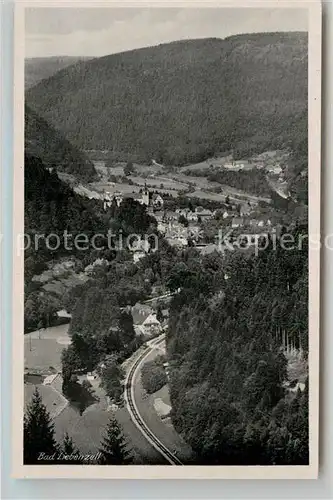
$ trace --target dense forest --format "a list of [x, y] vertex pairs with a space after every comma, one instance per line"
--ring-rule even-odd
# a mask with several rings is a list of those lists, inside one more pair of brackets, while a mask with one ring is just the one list
[[[101, 378], [103, 387], [110, 398], [117, 402], [121, 400], [123, 390], [122, 383], [124, 376], [120, 364], [132, 354], [144, 341], [143, 337], [135, 333], [130, 307], [150, 296], [153, 286], [161, 285], [167, 281], [173, 267], [176, 255], [175, 250], [162, 241], [159, 251], [153, 254], [149, 254], [137, 264], [129, 260], [125, 253], [119, 252], [114, 260], [95, 267], [91, 277], [87, 283], [72, 290], [70, 296], [65, 298], [66, 307], [72, 314], [72, 318], [69, 331], [72, 341], [71, 345], [62, 352], [62, 369], [64, 384], [63, 390], [68, 392], [75, 382], [75, 373], [82, 369], [86, 371], [97, 370]], [[158, 384], [165, 380], [163, 369], [159, 366], [154, 376], [158, 375]]]
[[71, 144], [62, 134], [34, 112], [28, 105], [25, 105], [25, 151], [28, 155], [39, 157], [47, 168], [55, 168], [62, 172], [73, 175], [78, 179], [82, 181], [89, 182], [97, 178], [97, 174], [91, 161], [76, 147]]
[[98, 200], [90, 200], [77, 194], [59, 179], [55, 170], [49, 171], [39, 158], [30, 155], [26, 152], [25, 157], [25, 234], [30, 237], [32, 242], [36, 241], [35, 235], [57, 235], [60, 240], [59, 248], [51, 249], [52, 246], [56, 247], [56, 236], [50, 239], [49, 249], [42, 237], [38, 243], [38, 248], [32, 245], [25, 252], [26, 265], [25, 269], [28, 279], [35, 271], [33, 264], [41, 261], [45, 262], [54, 258], [77, 253], [72, 240], [72, 249], [66, 250], [64, 243], [64, 233], [66, 229], [73, 237], [84, 232], [89, 237], [99, 231], [105, 231], [102, 202]]
[[37, 113], [63, 132], [70, 141], [81, 149], [105, 149], [128, 156], [133, 155], [134, 160], [149, 161], [153, 158], [164, 164], [182, 165], [203, 160], [219, 152], [233, 150], [235, 159], [269, 149], [279, 149], [298, 139], [299, 123], [306, 112], [307, 90], [307, 33], [289, 33], [265, 33], [238, 35], [223, 39], [207, 39], [180, 41], [98, 58], [68, 67], [30, 89], [26, 93], [27, 102]]
[[[224, 261], [216, 254], [204, 259], [199, 268], [195, 258], [189, 258], [175, 266], [169, 278], [169, 286], [174, 289], [182, 285], [182, 292], [174, 298], [171, 304], [167, 346], [170, 369], [170, 386], [173, 411], [172, 418], [177, 431], [182, 434], [197, 454], [198, 463], [263, 465], [272, 464], [308, 464], [308, 388], [293, 395], [284, 388], [287, 377], [287, 361], [284, 353], [292, 349], [302, 350], [306, 357], [308, 346], [308, 284], [307, 243], [302, 249], [286, 250], [278, 246], [274, 252], [272, 243], [256, 257], [240, 253], [227, 255]], [[306, 235], [307, 228], [297, 227], [292, 232], [296, 240]]]
[[69, 332], [72, 337], [72, 346], [68, 349], [74, 352], [77, 357], [75, 364], [71, 361], [71, 368], [82, 368], [90, 370], [95, 369], [97, 365], [111, 355], [115, 355], [118, 362], [122, 361], [131, 354], [140, 344], [140, 339], [136, 339], [133, 324], [133, 319], [130, 313], [122, 309], [128, 305], [133, 305], [137, 302], [147, 298], [151, 289], [150, 283], [145, 279], [145, 275], [132, 262], [117, 259], [111, 263], [96, 267], [91, 278], [85, 285], [73, 291], [67, 302], [67, 307], [72, 313], [72, 319]]
[[[151, 286], [163, 283], [171, 290], [182, 289], [171, 302], [167, 346], [169, 366], [173, 424], [195, 451], [197, 463], [214, 464], [304, 464], [308, 462], [308, 387], [302, 392], [291, 393], [287, 387], [288, 376], [286, 352], [297, 351], [307, 358], [308, 344], [308, 279], [306, 227], [297, 226], [289, 230], [297, 242], [294, 250], [270, 246], [257, 255], [240, 251], [222, 256], [218, 253], [203, 257], [193, 248], [178, 251], [165, 245], [159, 252], [149, 255], [137, 264], [117, 259], [104, 268], [99, 268], [91, 281], [73, 295], [71, 332], [73, 343], [64, 356], [65, 365], [81, 367], [96, 368], [103, 362], [106, 366], [102, 379], [110, 396], [117, 397], [121, 392], [118, 369], [119, 363], [129, 355], [141, 339], [134, 338], [132, 316], [120, 308], [127, 304], [132, 304], [147, 297]], [[160, 367], [154, 366], [154, 382], [164, 377]], [[151, 385], [151, 367], [147, 368], [145, 383], [148, 389]], [[298, 250], [298, 241], [303, 241], [302, 247]]]
[[292, 198], [305, 204], [308, 205], [308, 125], [307, 114], [304, 114], [299, 124], [299, 132], [296, 137], [294, 137], [290, 143], [291, 153], [291, 161], [287, 170], [287, 181], [289, 186], [289, 190]]
[[92, 370], [101, 362], [110, 356], [115, 356], [118, 362], [122, 361], [132, 353], [142, 340], [135, 338], [132, 315], [126, 308], [146, 299], [150, 296], [153, 286], [162, 285], [166, 282], [173, 267], [177, 252], [161, 239], [160, 250], [153, 254], [149, 254], [138, 263], [134, 264], [125, 253], [118, 252], [116, 258], [112, 261], [96, 267], [89, 281], [85, 284], [73, 290], [66, 303], [67, 309], [71, 311], [72, 317], [70, 328], [76, 359], [75, 366]]

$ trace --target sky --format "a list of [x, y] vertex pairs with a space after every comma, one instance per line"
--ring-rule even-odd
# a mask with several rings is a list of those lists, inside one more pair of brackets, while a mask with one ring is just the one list
[[41, 57], [63, 55], [96, 57], [177, 40], [212, 37], [223, 38], [234, 34], [269, 31], [307, 31], [307, 13], [306, 9], [260, 8], [112, 8], [34, 8], [26, 8], [25, 19], [25, 49], [26, 57]]

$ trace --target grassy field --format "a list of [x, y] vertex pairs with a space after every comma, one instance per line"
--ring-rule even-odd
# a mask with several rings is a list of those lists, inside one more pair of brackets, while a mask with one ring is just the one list
[[165, 168], [154, 165], [144, 165], [134, 164], [135, 169], [138, 174], [141, 175], [159, 175], [163, 173]]
[[[81, 452], [86, 453], [96, 452], [100, 444], [101, 435], [108, 422], [110, 414], [107, 410], [107, 402], [103, 391], [96, 389], [99, 400], [87, 408], [81, 416], [76, 407], [68, 403], [62, 394], [62, 379], [60, 375], [51, 385], [25, 383], [24, 391], [25, 405], [30, 401], [36, 385], [49, 412], [54, 419], [56, 439], [62, 441], [66, 432], [71, 436]], [[34, 373], [39, 372], [45, 374], [50, 372], [50, 366], [57, 371], [61, 371], [61, 352], [69, 343], [68, 329], [69, 325], [62, 325], [57, 327], [50, 328], [44, 331], [36, 331], [25, 335], [25, 370]]]
[[82, 453], [93, 453], [97, 452], [101, 441], [102, 435], [107, 424], [110, 416], [107, 410], [106, 400], [101, 400], [91, 405], [80, 415], [79, 410], [71, 405], [67, 406], [60, 415], [55, 418], [55, 427], [57, 440], [62, 440], [66, 432], [71, 436], [75, 444]]
[[58, 418], [54, 416], [59, 413], [62, 409], [67, 407], [68, 402], [59, 392], [49, 385], [37, 385], [26, 383], [24, 386], [24, 398], [25, 406], [29, 403], [31, 399], [36, 387], [38, 387], [43, 403], [46, 407], [52, 418]]
[[[112, 194], [119, 192], [124, 194], [133, 193], [139, 193], [145, 183], [145, 179], [139, 178], [141, 182], [140, 186], [137, 186], [124, 183], [109, 183], [101, 181], [94, 183], [90, 185], [91, 189], [101, 192], [108, 192]], [[169, 194], [173, 196], [178, 196], [178, 191], [169, 189], [160, 189], [160, 183], [153, 182], [147, 179], [147, 185], [152, 189], [158, 190], [159, 193]]]
[[[100, 445], [104, 432], [112, 413], [108, 408], [108, 406], [104, 391], [99, 388], [96, 393], [100, 399], [85, 409], [81, 416], [78, 409], [71, 405], [69, 405], [54, 419], [56, 439], [62, 441], [66, 432], [71, 436], [75, 444], [81, 452], [86, 454], [95, 453], [99, 450]], [[121, 408], [116, 411], [115, 415], [123, 430], [124, 435], [127, 440], [129, 450], [133, 453], [134, 463], [139, 464], [153, 464], [159, 462], [159, 455], [143, 436], [133, 423], [126, 409]]]
[[25, 360], [24, 362], [25, 370], [35, 373], [41, 373], [46, 374], [52, 372], [52, 368], [57, 371], [61, 371], [61, 353], [64, 347], [70, 343], [70, 339], [68, 335], [69, 324], [49, 328], [45, 330], [35, 331], [28, 334], [24, 335], [24, 354]]
[[217, 187], [220, 187], [220, 184], [216, 182], [209, 181], [206, 177], [196, 176], [185, 176], [187, 175], [181, 173], [177, 174], [172, 173], [174, 174], [169, 174], [172, 178], [181, 183], [189, 185], [188, 184], [190, 183], [195, 184], [196, 187], [203, 189], [213, 189]]
[[140, 191], [140, 187], [123, 183], [111, 183], [103, 181], [93, 183], [89, 186], [92, 190], [96, 190], [100, 192], [105, 192], [114, 193], [118, 192], [125, 193], [135, 193]]
[[191, 164], [180, 168], [180, 172], [183, 172], [187, 170], [207, 170], [212, 166], [216, 167], [218, 166], [222, 166], [226, 163], [228, 163], [232, 160], [230, 156], [219, 156], [221, 157], [211, 158], [206, 160], [195, 164]]
[[226, 195], [224, 194], [201, 191], [202, 190], [198, 190], [191, 193], [187, 194], [187, 196], [197, 198], [209, 200], [213, 201], [217, 201], [223, 203], [224, 203]]
[[162, 183], [165, 190], [175, 190], [179, 191], [187, 188], [187, 183], [178, 182], [165, 176], [157, 176], [153, 178], [148, 178], [146, 179], [142, 177], [134, 176], [129, 176], [133, 182], [142, 186], [146, 183], [148, 186], [159, 190]]
[[[245, 200], [256, 202], [259, 200], [269, 201], [268, 198], [254, 196], [243, 191], [222, 185], [217, 182], [209, 181], [206, 177], [185, 175], [185, 170], [208, 170], [212, 166], [220, 166], [230, 161], [230, 157], [218, 157], [199, 163], [186, 166], [179, 169], [175, 172], [170, 172], [165, 168], [158, 166], [140, 165], [134, 164], [136, 171], [134, 175], [128, 177], [134, 184], [120, 183], [110, 183], [108, 180], [110, 173], [118, 176], [123, 175], [123, 168], [126, 163], [118, 163], [111, 169], [106, 168], [103, 162], [95, 162], [95, 168], [103, 175], [100, 181], [90, 184], [90, 188], [99, 192], [107, 191], [111, 193], [120, 192], [126, 194], [139, 192], [142, 187], [146, 184], [150, 189], [154, 190], [177, 197], [179, 192], [187, 192], [187, 196], [211, 200], [220, 202], [224, 202], [226, 195], [230, 195], [236, 203]], [[187, 191], [192, 187], [196, 190], [191, 193]], [[221, 192], [214, 192], [221, 188]], [[155, 177], [147, 177], [153, 175]]]
[[[111, 166], [106, 167], [106, 162], [102, 161], [95, 161], [94, 164], [96, 171], [104, 176], [114, 175], [117, 176], [124, 176], [124, 168], [126, 164], [125, 162], [116, 162]], [[154, 165], [147, 165], [134, 163], [133, 166], [135, 169], [136, 173], [140, 176], [158, 175], [163, 173], [163, 167], [159, 167]]]

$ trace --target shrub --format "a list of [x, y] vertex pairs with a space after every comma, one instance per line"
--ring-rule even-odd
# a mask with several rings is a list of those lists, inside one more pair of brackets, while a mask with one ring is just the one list
[[167, 383], [167, 379], [165, 371], [163, 365], [163, 358], [157, 358], [156, 360], [150, 361], [144, 364], [141, 374], [141, 378], [144, 389], [150, 394], [154, 393], [163, 387]]

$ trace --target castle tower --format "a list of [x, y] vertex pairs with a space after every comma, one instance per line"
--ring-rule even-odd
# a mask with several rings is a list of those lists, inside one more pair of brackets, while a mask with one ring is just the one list
[[146, 183], [145, 182], [144, 192], [143, 190], [142, 197], [142, 203], [147, 206], [149, 206], [149, 191], [148, 191]]

